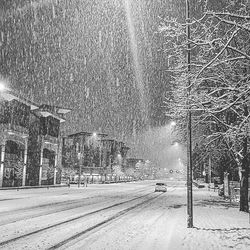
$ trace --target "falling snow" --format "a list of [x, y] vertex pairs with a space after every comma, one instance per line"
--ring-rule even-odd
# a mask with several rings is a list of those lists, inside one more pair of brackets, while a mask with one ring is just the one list
[[163, 106], [164, 90], [167, 86], [168, 75], [164, 71], [164, 58], [159, 58], [159, 51], [162, 43], [155, 35], [159, 21], [159, 16], [164, 5], [164, 1], [159, 1], [153, 5], [152, 1], [92, 0], [76, 1], [39, 0], [35, 1], [2, 1], [1, 6], [0, 41], [1, 57], [0, 72], [1, 76], [7, 79], [13, 89], [17, 89], [25, 97], [40, 103], [46, 103], [72, 109], [63, 128], [65, 133], [72, 133], [78, 131], [98, 131], [107, 133], [112, 137], [129, 141], [134, 141], [136, 136], [152, 126], [165, 124], [166, 119]]

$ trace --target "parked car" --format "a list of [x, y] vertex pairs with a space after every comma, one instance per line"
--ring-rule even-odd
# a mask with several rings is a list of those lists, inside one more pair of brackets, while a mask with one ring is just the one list
[[157, 184], [156, 182], [155, 188], [155, 192], [166, 192], [167, 190], [167, 184], [163, 182], [158, 182]]

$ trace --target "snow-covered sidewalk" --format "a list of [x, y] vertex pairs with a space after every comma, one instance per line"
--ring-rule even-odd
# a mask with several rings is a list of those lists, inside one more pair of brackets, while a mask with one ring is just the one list
[[239, 211], [239, 204], [234, 202], [226, 201], [221, 197], [218, 196], [217, 192], [209, 191], [194, 190], [194, 228], [190, 229], [180, 230], [180, 224], [178, 227], [184, 239], [182, 243], [183, 249], [232, 249], [250, 249], [250, 227], [249, 214]]
[[[186, 206], [179, 205], [179, 211], [173, 211], [172, 215], [168, 220], [162, 221], [162, 226], [163, 228], [165, 223], [169, 225], [164, 234], [157, 229], [154, 234], [156, 237], [154, 247], [154, 249], [167, 249], [172, 250], [188, 249], [193, 250], [199, 249], [203, 250], [222, 249], [243, 249], [245, 250], [250, 249], [250, 227], [249, 214], [239, 211], [239, 204], [228, 201], [226, 201], [215, 192], [213, 190], [209, 191], [206, 189], [198, 189], [194, 188], [193, 192], [194, 192], [193, 216], [194, 228], [187, 228], [187, 221], [182, 219], [183, 217], [187, 218]], [[178, 204], [174, 206], [178, 210]], [[151, 247], [145, 249], [153, 249]], [[178, 213], [175, 216], [174, 213]]]
[[129, 214], [121, 220], [118, 220], [102, 230], [92, 235], [87, 239], [83, 240], [81, 245], [80, 242], [67, 249], [106, 250], [177, 250], [212, 250], [241, 249], [245, 250], [250, 249], [250, 231], [249, 214], [239, 211], [238, 204], [223, 200], [223, 198], [218, 196], [217, 192], [194, 188], [193, 192], [194, 204], [194, 228], [187, 228], [186, 195], [186, 188], [179, 188], [171, 193], [169, 192], [162, 198], [144, 208]]

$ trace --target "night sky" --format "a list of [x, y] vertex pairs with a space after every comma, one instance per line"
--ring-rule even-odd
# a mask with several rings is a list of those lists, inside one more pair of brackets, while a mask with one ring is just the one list
[[166, 123], [164, 97], [169, 84], [169, 76], [166, 57], [162, 51], [164, 39], [158, 32], [160, 17], [166, 16], [169, 12], [174, 13], [170, 6], [173, 1], [153, 0], [42, 0], [0, 0], [0, 75], [9, 82], [10, 87], [19, 91], [24, 96], [36, 102], [60, 106], [73, 109], [71, 113], [67, 115], [67, 121], [63, 126], [64, 133], [74, 133], [80, 131], [97, 131], [106, 133], [120, 140], [128, 141], [131, 136], [151, 128], [161, 126]]

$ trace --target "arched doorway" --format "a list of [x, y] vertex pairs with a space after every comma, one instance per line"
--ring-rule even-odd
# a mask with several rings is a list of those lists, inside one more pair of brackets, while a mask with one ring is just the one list
[[11, 140], [7, 140], [6, 143], [5, 148], [4, 167], [3, 182], [3, 186], [6, 187], [13, 187], [22, 186], [23, 170], [24, 162], [24, 158], [25, 146], [20, 143]]
[[55, 152], [46, 148], [44, 148], [43, 151], [43, 160], [42, 169], [41, 184], [44, 185], [53, 185], [54, 183], [54, 177], [55, 159]]

